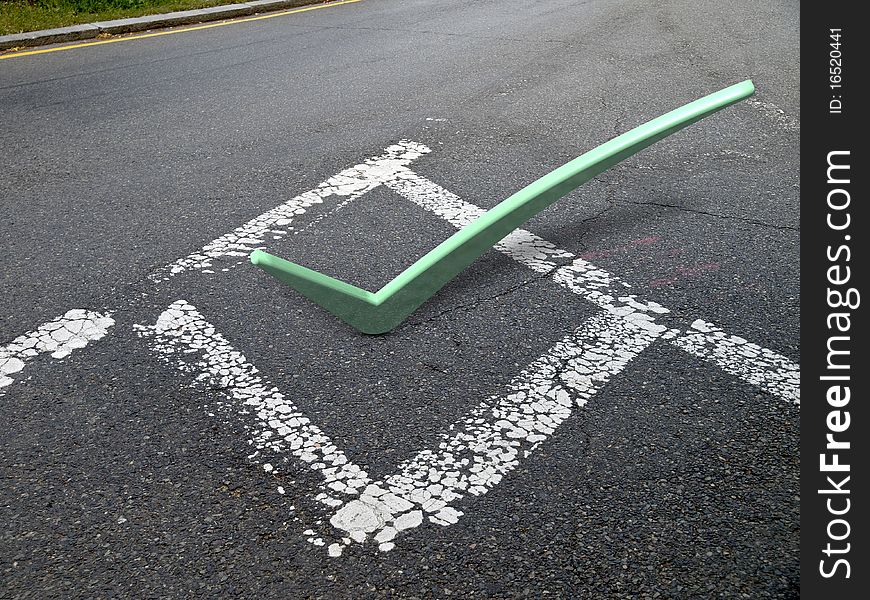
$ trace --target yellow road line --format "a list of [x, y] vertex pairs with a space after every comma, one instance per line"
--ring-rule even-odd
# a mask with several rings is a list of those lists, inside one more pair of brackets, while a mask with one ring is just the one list
[[142, 34], [138, 34], [120, 37], [34, 50], [17, 52], [4, 55], [0, 54], [0, 60], [25, 56], [70, 50], [79, 48], [113, 43], [188, 32], [224, 26], [234, 24], [261, 20], [330, 7], [359, 2], [362, 0], [339, 0], [339, 1], [260, 15], [217, 22], [179, 29], [174, 29]]

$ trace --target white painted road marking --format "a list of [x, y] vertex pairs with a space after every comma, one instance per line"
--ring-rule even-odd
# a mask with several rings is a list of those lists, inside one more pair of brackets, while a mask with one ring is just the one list
[[746, 103], [757, 109], [768, 118], [778, 125], [781, 129], [791, 132], [798, 132], [800, 129], [800, 120], [789, 115], [774, 103], [762, 101], [757, 98], [747, 98]]
[[0, 347], [0, 394], [4, 394], [3, 388], [13, 382], [12, 374], [22, 371], [28, 361], [42, 353], [50, 353], [51, 357], [57, 359], [63, 359], [76, 349], [85, 347], [89, 342], [101, 339], [115, 323], [108, 313], [100, 313], [79, 309], [71, 309], [61, 316], [41, 325], [35, 330], [21, 335], [5, 346]]
[[[628, 362], [649, 346], [663, 332], [636, 325], [631, 320], [603, 310], [588, 319], [571, 334], [559, 342], [511, 381], [505, 394], [486, 400], [442, 434], [438, 448], [422, 451], [399, 467], [398, 472], [365, 488], [359, 498], [350, 501], [335, 512], [329, 522], [345, 537], [361, 542], [371, 535], [383, 552], [392, 549], [397, 532], [421, 526], [425, 519], [440, 525], [453, 525], [463, 513], [450, 504], [469, 494], [479, 496], [488, 492], [558, 428], [570, 415], [575, 404], [582, 407], [614, 376], [624, 369]], [[333, 555], [340, 554], [341, 545], [337, 543], [330, 547]]]
[[[552, 273], [555, 282], [587, 300], [615, 314], [623, 314], [628, 318], [647, 322], [649, 327], [664, 327], [655, 323], [656, 315], [667, 315], [671, 311], [654, 302], [641, 300], [627, 292], [631, 286], [614, 275], [525, 230], [518, 229], [497, 245], [496, 249], [517, 261], [540, 273]], [[761, 387], [787, 401], [796, 403], [800, 402], [800, 365], [777, 353], [725, 332], [715, 325], [697, 319], [688, 331], [670, 339], [679, 348], [705, 360], [751, 384]], [[484, 209], [463, 200], [451, 192], [408, 169], [401, 169], [392, 180], [385, 182], [388, 187], [423, 208], [446, 220], [458, 228], [466, 226], [483, 213]], [[561, 266], [552, 259], [573, 260], [570, 265]]]
[[344, 170], [311, 190], [299, 195], [260, 215], [232, 231], [213, 240], [194, 253], [178, 260], [150, 275], [151, 281], [160, 282], [185, 271], [196, 270], [205, 273], [214, 273], [215, 268], [225, 271], [248, 260], [250, 253], [257, 249], [264, 249], [268, 239], [273, 241], [286, 236], [294, 219], [303, 214], [313, 205], [323, 203], [324, 199], [334, 196], [343, 197], [347, 200], [358, 198], [394, 176], [398, 169], [403, 168], [430, 150], [424, 145], [404, 140], [385, 149], [383, 154]]
[[[251, 432], [250, 443], [259, 451], [268, 449], [276, 453], [287, 451], [323, 476], [323, 480], [316, 499], [327, 506], [342, 505], [341, 494], [356, 495], [369, 481], [367, 473], [351, 462], [319, 428], [300, 412], [293, 402], [259, 374], [259, 370], [238, 351], [191, 305], [183, 299], [171, 304], [159, 317], [153, 326], [135, 326], [140, 335], [151, 339], [151, 347], [159, 356], [182, 371], [193, 375], [195, 384], [221, 390], [235, 403], [236, 412], [251, 413], [256, 417], [257, 425]], [[267, 465], [265, 470], [272, 471], [272, 465]]]
[[[219, 390], [232, 401], [230, 411], [253, 414], [258, 422], [249, 441], [257, 451], [286, 452], [322, 475], [323, 480], [313, 494], [316, 501], [335, 510], [329, 522], [338, 532], [338, 540], [326, 549], [331, 556], [339, 556], [346, 545], [374, 538], [383, 552], [392, 549], [397, 532], [421, 526], [425, 520], [441, 525], [454, 524], [463, 513], [450, 504], [469, 494], [480, 497], [495, 486], [569, 417], [575, 404], [583, 407], [596, 392], [657, 338], [672, 335], [668, 330], [646, 326], [647, 321], [601, 311], [535, 361], [511, 382], [506, 393], [486, 400], [443, 434], [437, 449], [422, 451], [401, 466], [399, 473], [373, 484], [365, 469], [353, 464], [328, 436], [308, 420], [289, 399], [267, 380], [190, 304], [181, 299], [168, 307], [153, 326], [135, 326], [140, 335], [150, 339], [151, 348], [168, 363], [193, 377], [194, 385]], [[309, 529], [309, 541], [317, 545], [326, 544]], [[273, 466], [268, 463], [263, 466], [271, 473]]]
[[[616, 374], [659, 338], [789, 402], [799, 403], [799, 366], [790, 360], [700, 319], [674, 329], [669, 309], [628, 293], [631, 286], [614, 275], [521, 228], [495, 246], [498, 250], [539, 273], [550, 273], [555, 282], [602, 309], [513, 379], [504, 394], [486, 400], [442, 433], [438, 448], [420, 451], [390, 476], [373, 483], [364, 469], [352, 463], [327, 435], [315, 426], [186, 301], [176, 301], [150, 326], [135, 326], [162, 359], [194, 377], [195, 383], [219, 389], [232, 401], [231, 410], [256, 416], [250, 442], [256, 451], [287, 452], [324, 478], [313, 493], [315, 500], [333, 511], [329, 521], [338, 540], [327, 548], [331, 556], [341, 555], [346, 545], [373, 538], [383, 552], [392, 549], [397, 534], [429, 522], [441, 525], [454, 524], [463, 513], [454, 504], [465, 497], [485, 494], [561, 425], [576, 405], [583, 406]], [[460, 228], [486, 212], [407, 168], [407, 164], [431, 150], [419, 143], [403, 141], [386, 149], [385, 153], [339, 173], [321, 185], [282, 204], [149, 276], [156, 283], [183, 272], [215, 273], [245, 262], [250, 252], [288, 234], [293, 220], [329, 197], [341, 197], [340, 208], [382, 184]], [[0, 388], [11, 383], [10, 374], [20, 371], [28, 359], [43, 351], [59, 357], [102, 337], [114, 323], [110, 316], [76, 309], [0, 349]], [[307, 529], [308, 542], [325, 546], [324, 540]]]
[[800, 403], [799, 393], [800, 371], [799, 366], [780, 355], [737, 336], [729, 335], [711, 323], [700, 320], [696, 320], [688, 331], [676, 337], [672, 342], [678, 347], [691, 354], [714, 363], [727, 372], [747, 382], [785, 399]]

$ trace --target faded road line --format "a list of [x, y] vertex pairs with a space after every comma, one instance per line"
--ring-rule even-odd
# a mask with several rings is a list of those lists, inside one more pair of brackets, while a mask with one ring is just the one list
[[[424, 145], [408, 141], [401, 141], [386, 148], [382, 154], [344, 170], [312, 189], [281, 204], [207, 244], [197, 251], [149, 274], [149, 279], [155, 283], [163, 282], [178, 274], [188, 271], [211, 273], [227, 271], [241, 263], [247, 263], [247, 258], [251, 251], [263, 246], [267, 239], [274, 240], [286, 236], [292, 228], [291, 224], [313, 206], [331, 197], [339, 197], [346, 203], [375, 188], [430, 150]], [[51, 352], [55, 358], [61, 358], [73, 350], [103, 337], [106, 330], [114, 324], [108, 313], [99, 313], [75, 309], [27, 334], [22, 335], [5, 346], [0, 346], [0, 396], [13, 380], [11, 375], [22, 370], [29, 359], [42, 352]]]
[[[152, 347], [166, 360], [194, 377], [194, 384], [220, 390], [233, 411], [254, 414], [256, 423], [250, 429], [250, 441], [258, 454], [291, 455], [320, 473], [323, 479], [310, 495], [332, 515], [305, 532], [310, 543], [327, 546], [329, 556], [340, 556], [348, 545], [374, 539], [381, 551], [391, 550], [399, 533], [429, 523], [448, 526], [460, 519], [462, 498], [486, 494], [565, 421], [575, 406], [582, 406], [656, 339], [664, 340], [790, 402], [799, 402], [799, 366], [782, 356], [699, 319], [688, 323], [674, 317], [667, 308], [632, 294], [629, 283], [526, 230], [516, 230], [496, 245], [498, 250], [539, 273], [550, 274], [555, 282], [602, 309], [512, 380], [504, 393], [485, 400], [458, 422], [444, 429], [436, 448], [423, 449], [399, 467], [397, 472], [373, 484], [363, 466], [353, 465], [331, 439], [313, 425], [190, 305], [180, 300], [169, 307], [152, 327], [139, 327], [140, 333], [152, 338]], [[424, 145], [404, 140], [376, 157], [343, 171], [311, 190], [295, 197], [162, 269], [151, 278], [158, 283], [184, 271], [215, 273], [243, 263], [251, 250], [290, 233], [292, 220], [328, 198], [338, 197], [342, 207], [382, 184], [460, 229], [485, 212], [409, 169], [409, 163], [430, 151]]]
[[[398, 533], [422, 526], [426, 520], [444, 527], [456, 523], [463, 513], [454, 505], [468, 495], [482, 496], [496, 485], [571, 415], [573, 405], [584, 406], [607, 382], [659, 337], [747, 382], [760, 387], [788, 401], [799, 404], [799, 366], [783, 356], [725, 332], [700, 319], [680, 330], [658, 322], [671, 320], [669, 310], [654, 302], [641, 300], [627, 292], [629, 284], [526, 230], [516, 230], [495, 247], [502, 252], [539, 273], [553, 273], [553, 280], [602, 309], [513, 379], [504, 395], [488, 399], [442, 433], [436, 449], [421, 450], [392, 475], [367, 486], [359, 497], [338, 508], [329, 521], [342, 541], [329, 545], [329, 555], [340, 556], [348, 539], [360, 542], [373, 538], [382, 552], [392, 550]], [[385, 185], [461, 229], [485, 211], [406, 168]]]
[[[314, 425], [191, 305], [182, 299], [170, 305], [152, 325], [135, 327], [161, 359], [193, 378], [193, 385], [216, 393], [218, 409], [245, 416], [254, 458], [270, 473], [292, 457], [322, 477], [311, 494], [325, 516], [304, 533], [312, 544], [326, 547], [330, 556], [340, 556], [348, 545], [374, 539], [381, 551], [391, 550], [399, 533], [428, 523], [449, 526], [462, 517], [462, 499], [487, 493], [567, 420], [575, 406], [583, 406], [609, 381], [659, 338], [789, 402], [799, 403], [799, 366], [785, 357], [727, 332], [705, 320], [684, 321], [656, 302], [639, 299], [620, 278], [522, 228], [511, 233], [494, 247], [535, 272], [552, 276], [554, 282], [601, 309], [511, 380], [504, 393], [485, 399], [459, 421], [443, 429], [435, 448], [419, 449], [392, 474], [373, 483], [364, 467], [354, 464], [323, 431]], [[249, 252], [270, 240], [289, 235], [294, 220], [328, 198], [339, 198], [339, 207], [355, 200], [382, 184], [460, 229], [485, 212], [409, 169], [409, 163], [430, 151], [422, 144], [403, 140], [376, 157], [343, 171], [314, 188], [266, 212], [151, 275], [156, 284], [184, 272], [219, 273], [246, 261]], [[0, 349], [0, 387], [11, 382], [10, 374], [21, 370], [26, 359], [49, 350], [58, 358], [102, 335], [115, 322], [105, 314], [71, 311]]]
[[64, 358], [77, 349], [85, 347], [89, 342], [101, 339], [116, 322], [106, 313], [100, 313], [79, 309], [71, 309], [61, 316], [41, 325], [35, 330], [21, 335], [5, 346], [0, 346], [0, 396], [4, 393], [3, 388], [14, 382], [11, 375], [23, 370], [27, 362], [42, 353], [50, 353], [52, 358], [60, 359]]
[[765, 116], [774, 122], [777, 126], [786, 131], [793, 132], [798, 132], [800, 129], [800, 120], [789, 115], [783, 110], [773, 103], [763, 101], [756, 98], [749, 98], [747, 103], [760, 111]]

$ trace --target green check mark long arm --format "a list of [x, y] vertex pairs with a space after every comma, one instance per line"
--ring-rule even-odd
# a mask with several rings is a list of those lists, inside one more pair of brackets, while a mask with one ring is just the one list
[[369, 334], [385, 333], [394, 328], [477, 258], [533, 216], [585, 182], [650, 145], [711, 114], [754, 94], [753, 82], [746, 80], [685, 105], [639, 126], [591, 150], [549, 173], [515, 193], [440, 244], [375, 293], [370, 292], [259, 250], [250, 255], [251, 262], [285, 283], [360, 331]]

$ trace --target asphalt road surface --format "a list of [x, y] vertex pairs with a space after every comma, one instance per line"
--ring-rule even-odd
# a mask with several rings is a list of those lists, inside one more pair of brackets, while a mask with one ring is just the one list
[[[515, 597], [784, 598], [798, 594], [799, 119], [797, 2], [492, 0], [366, 1], [202, 30], [0, 60], [0, 597], [510, 598]], [[374, 290], [477, 214], [548, 171], [623, 131], [683, 104], [749, 77], [758, 95], [688, 128], [592, 180], [527, 223], [522, 237], [486, 254], [391, 334], [363, 336], [245, 261], [257, 247]]]

